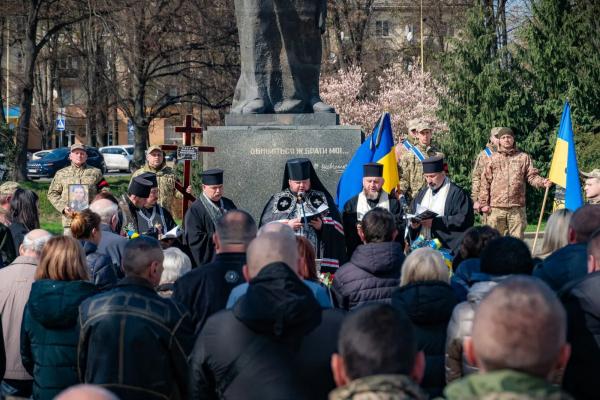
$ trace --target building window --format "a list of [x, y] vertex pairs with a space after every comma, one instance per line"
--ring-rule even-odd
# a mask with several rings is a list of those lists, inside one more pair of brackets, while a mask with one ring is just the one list
[[380, 20], [382, 21], [376, 21], [375, 24], [375, 35], [378, 37], [388, 37], [389, 35], [389, 21], [385, 20]]

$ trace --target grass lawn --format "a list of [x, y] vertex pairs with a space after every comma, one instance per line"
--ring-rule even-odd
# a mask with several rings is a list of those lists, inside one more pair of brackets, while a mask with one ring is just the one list
[[[61, 220], [61, 214], [57, 211], [56, 211], [47, 198], [47, 193], [50, 181], [27, 181], [25, 182], [20, 182], [21, 187], [35, 191], [39, 197], [40, 220], [41, 228], [45, 229], [54, 234], [62, 234], [63, 230]], [[111, 192], [117, 197], [126, 192], [130, 179], [130, 175], [122, 175], [124, 176], [108, 177], [106, 179], [110, 185]]]

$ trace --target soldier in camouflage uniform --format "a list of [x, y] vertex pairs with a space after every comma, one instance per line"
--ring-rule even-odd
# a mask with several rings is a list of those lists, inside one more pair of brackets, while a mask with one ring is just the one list
[[595, 169], [588, 173], [582, 171], [581, 175], [586, 178], [585, 187], [584, 186], [587, 202], [589, 204], [600, 204], [600, 169]]
[[527, 225], [525, 207], [525, 201], [526, 183], [538, 188], [549, 187], [553, 185], [551, 181], [540, 176], [538, 170], [534, 167], [530, 156], [516, 148], [513, 131], [509, 128], [503, 128], [499, 134], [499, 144], [498, 151], [492, 155], [481, 176], [481, 185], [479, 199], [482, 212], [487, 214], [487, 224], [495, 228], [503, 235], [510, 235], [522, 239]]
[[[478, 199], [479, 197], [481, 176], [485, 168], [485, 166], [492, 156], [497, 151], [498, 141], [498, 134], [502, 128], [496, 127], [491, 129], [489, 141], [485, 149], [480, 152], [476, 160], [472, 173], [472, 184], [471, 197], [474, 204], [474, 211], [479, 212], [481, 207]], [[482, 214], [481, 222], [485, 225], [486, 223], [486, 214]]]
[[71, 160], [71, 165], [62, 169], [57, 171], [49, 187], [47, 197], [56, 210], [62, 214], [62, 223], [65, 234], [70, 234], [70, 229], [71, 217], [68, 215], [73, 211], [68, 207], [69, 195], [69, 185], [76, 184], [86, 185], [88, 188], [88, 198], [92, 200], [100, 190], [108, 189], [108, 184], [104, 179], [101, 170], [86, 164], [87, 159], [87, 155], [85, 146], [81, 144], [73, 144], [70, 149], [69, 159]]
[[[173, 202], [175, 198], [181, 199], [182, 197], [181, 193], [175, 189], [175, 185], [177, 178], [174, 170], [166, 165], [166, 163], [163, 150], [157, 145], [153, 145], [148, 148], [146, 159], [146, 164], [132, 175], [132, 179], [144, 173], [149, 172], [157, 174], [159, 195], [158, 196], [158, 204], [172, 213]], [[187, 192], [191, 194], [191, 186], [187, 188]]]
[[410, 199], [415, 196], [425, 183], [420, 155], [423, 159], [437, 155], [442, 156], [444, 154], [440, 152], [431, 144], [432, 134], [432, 129], [429, 124], [422, 122], [416, 126], [416, 135], [417, 141], [413, 146], [414, 150], [407, 150], [403, 152], [398, 163], [398, 168], [400, 183], [400, 193], [406, 196]]
[[526, 276], [515, 276], [502, 281], [482, 300], [475, 314], [471, 336], [464, 340], [465, 357], [478, 365], [479, 371], [449, 384], [444, 391], [445, 399], [452, 400], [482, 399], [489, 400], [571, 400], [572, 397], [551, 383], [556, 374], [566, 367], [570, 354], [569, 345], [566, 341], [567, 321], [565, 310], [555, 293], [544, 283], [535, 278]]

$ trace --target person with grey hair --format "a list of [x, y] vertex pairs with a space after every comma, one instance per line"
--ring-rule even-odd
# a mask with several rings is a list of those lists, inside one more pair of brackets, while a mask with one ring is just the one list
[[3, 387], [7, 389], [7, 393], [17, 396], [26, 397], [31, 396], [33, 381], [31, 376], [27, 372], [22, 364], [20, 351], [21, 327], [24, 309], [29, 297], [35, 273], [43, 247], [52, 236], [46, 230], [36, 229], [26, 234], [19, 249], [19, 256], [7, 267], [0, 269], [0, 306], [4, 339], [7, 361], [3, 383]]
[[193, 322], [198, 333], [209, 316], [225, 308], [231, 289], [244, 282], [242, 271], [243, 266], [246, 262], [246, 249], [250, 242], [256, 237], [257, 231], [256, 223], [250, 214], [241, 210], [231, 210], [224, 214], [215, 221], [215, 232], [212, 237], [216, 254], [213, 261], [193, 270], [183, 278], [175, 282], [173, 296], [190, 310]]
[[157, 293], [163, 297], [171, 297], [173, 292], [175, 281], [192, 270], [192, 264], [190, 258], [181, 250], [175, 247], [171, 247], [164, 250], [164, 259], [163, 264], [164, 270], [161, 276], [161, 280], [157, 288]]
[[54, 400], [79, 400], [83, 399], [88, 400], [119, 400], [119, 398], [109, 391], [99, 386], [94, 385], [80, 384], [81, 385], [76, 385], [69, 388], [60, 393]]
[[446, 398], [450, 400], [482, 398], [556, 399], [556, 400], [573, 398], [550, 383], [555, 374], [566, 366], [570, 355], [570, 345], [566, 342], [567, 332], [566, 313], [558, 298], [546, 284], [532, 277], [520, 276], [509, 278], [496, 286], [481, 302], [475, 314], [471, 336], [464, 339], [465, 357], [472, 363], [478, 366], [480, 372], [467, 376], [448, 385], [444, 392]]
[[188, 399], [188, 365], [187, 358], [193, 345], [193, 327], [187, 311], [183, 305], [171, 299], [162, 298], [156, 292], [163, 270], [163, 253], [159, 241], [151, 237], [143, 236], [127, 242], [122, 265], [127, 276], [116, 284], [116, 288], [85, 300], [80, 307], [80, 336], [78, 350], [79, 381], [101, 385], [124, 399], [142, 399], [153, 400], [166, 399], [179, 400]]
[[118, 216], [119, 208], [117, 203], [105, 198], [100, 198], [91, 202], [90, 210], [99, 215], [101, 220], [100, 229], [102, 233], [100, 240], [97, 246], [97, 251], [107, 255], [111, 258], [112, 263], [120, 267], [127, 239], [118, 234], [119, 217]]
[[248, 292], [235, 304], [233, 309], [217, 313], [209, 317], [198, 337], [190, 358], [191, 399], [210, 399], [214, 398], [237, 399], [324, 399], [335, 386], [330, 368], [330, 358], [336, 348], [337, 338], [344, 312], [333, 309], [322, 309], [311, 291], [301, 280], [298, 269], [298, 252], [294, 238], [284, 234], [271, 232], [262, 234], [251, 242], [247, 250], [247, 260], [242, 272], [249, 282]]

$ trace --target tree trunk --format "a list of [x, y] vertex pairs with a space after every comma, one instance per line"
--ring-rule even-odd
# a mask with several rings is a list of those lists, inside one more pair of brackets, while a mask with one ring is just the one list
[[22, 97], [20, 107], [21, 114], [19, 120], [18, 128], [16, 134], [16, 140], [17, 152], [15, 161], [14, 178], [17, 181], [27, 180], [27, 148], [29, 136], [29, 131], [31, 119], [31, 108], [33, 100], [34, 80], [34, 68], [37, 55], [36, 43], [37, 19], [37, 15], [33, 16], [29, 15], [29, 25], [22, 43], [23, 49], [23, 62], [25, 66], [25, 70], [23, 75], [22, 92]]

